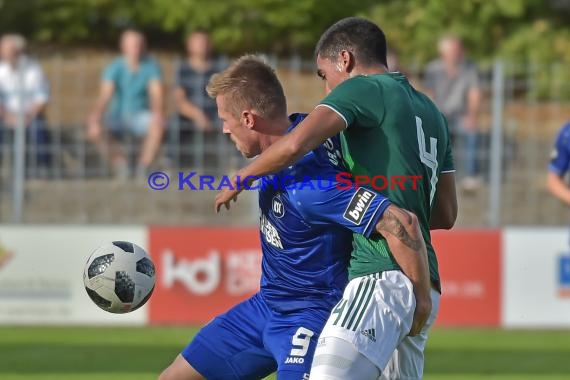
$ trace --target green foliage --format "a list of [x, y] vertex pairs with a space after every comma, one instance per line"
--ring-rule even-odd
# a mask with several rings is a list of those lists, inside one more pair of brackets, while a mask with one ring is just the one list
[[316, 41], [324, 30], [338, 19], [353, 15], [366, 16], [379, 23], [387, 34], [390, 46], [399, 52], [402, 61], [423, 63], [436, 56], [436, 42], [441, 35], [451, 32], [464, 39], [471, 55], [481, 60], [489, 60], [497, 55], [527, 61], [557, 61], [570, 63], [570, 1], [564, 0], [428, 0], [366, 0], [350, 1], [326, 0], [101, 0], [0, 0], [0, 32], [18, 31], [40, 42], [106, 44], [114, 44], [121, 29], [127, 26], [136, 26], [147, 32], [152, 46], [179, 48], [184, 35], [195, 28], [205, 28], [211, 31], [214, 41], [220, 50], [230, 54], [261, 51], [282, 54], [297, 52], [309, 57]]
[[108, 42], [116, 38], [122, 27], [135, 25], [137, 19], [142, 19], [147, 8], [142, 7], [142, 2], [137, 2], [125, 0], [22, 0], [0, 0], [0, 32], [16, 31], [24, 34], [36, 41], [43, 42], [66, 43], [90, 42], [95, 43]]
[[185, 34], [196, 28], [205, 28], [211, 31], [216, 44], [229, 53], [268, 51], [279, 53], [289, 53], [293, 51], [310, 54], [316, 41], [324, 30], [338, 19], [369, 9], [374, 0], [360, 0], [349, 5], [337, 0], [306, 0], [300, 1], [278, 0], [222, 0], [214, 1], [192, 0], [179, 0], [174, 7], [172, 0], [150, 0], [154, 11], [153, 17], [168, 31], [180, 31]]
[[383, 2], [371, 9], [369, 16], [386, 30], [390, 45], [396, 49], [405, 61], [423, 62], [435, 56], [437, 40], [446, 33], [453, 33], [463, 39], [471, 55], [482, 60], [488, 60], [498, 55], [507, 58], [547, 62], [561, 60], [570, 64], [570, 2], [554, 0], [500, 0], [496, 1], [478, 0], [429, 0], [392, 0]]

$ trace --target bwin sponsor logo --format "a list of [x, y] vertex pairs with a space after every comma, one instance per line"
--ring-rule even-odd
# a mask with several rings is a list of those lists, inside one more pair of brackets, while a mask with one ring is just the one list
[[376, 194], [361, 187], [354, 195], [351, 200], [347, 208], [343, 214], [344, 218], [356, 224], [360, 224], [373, 199], [376, 197]]

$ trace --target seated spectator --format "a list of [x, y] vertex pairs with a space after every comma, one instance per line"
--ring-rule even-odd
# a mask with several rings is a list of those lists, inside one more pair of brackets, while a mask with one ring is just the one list
[[441, 39], [438, 46], [441, 58], [428, 64], [425, 74], [425, 86], [427, 91], [446, 117], [456, 152], [458, 173], [462, 179], [461, 186], [466, 190], [475, 190], [480, 184], [477, 165], [478, 151], [478, 123], [481, 101], [481, 92], [477, 67], [471, 62], [464, 58], [464, 50], [461, 40], [454, 36], [448, 36]]
[[145, 54], [145, 38], [140, 32], [133, 30], [127, 30], [121, 35], [120, 47], [123, 56], [117, 58], [104, 69], [99, 96], [88, 119], [88, 137], [97, 147], [100, 153], [112, 163], [116, 176], [123, 179], [128, 177], [130, 169], [127, 157], [123, 148], [119, 145], [119, 141], [127, 134], [144, 141], [138, 159], [136, 173], [137, 177], [146, 177], [149, 167], [154, 161], [159, 149], [164, 130], [163, 113], [163, 92], [160, 67], [155, 60]]
[[49, 136], [46, 126], [46, 109], [49, 98], [49, 91], [47, 82], [41, 67], [36, 61], [25, 55], [26, 41], [22, 36], [14, 34], [6, 34], [0, 40], [0, 107], [0, 144], [12, 145], [15, 131], [21, 122], [26, 131], [26, 138], [29, 155], [27, 161], [29, 167], [39, 169], [37, 174], [41, 176], [46, 175], [51, 159], [49, 148]]
[[188, 36], [186, 42], [186, 49], [187, 57], [181, 61], [177, 71], [174, 93], [179, 129], [172, 131], [173, 143], [180, 143], [183, 147], [181, 154], [182, 165], [188, 164], [191, 151], [185, 145], [198, 143], [196, 136], [203, 133], [204, 139], [200, 142], [205, 145], [210, 143], [214, 146], [219, 144], [216, 140], [220, 137], [222, 144], [225, 140], [221, 133], [221, 124], [217, 115], [217, 109], [215, 101], [208, 96], [205, 89], [207, 84], [212, 76], [226, 67], [225, 59], [215, 59], [212, 50], [212, 46], [208, 32], [201, 30], [196, 30]]

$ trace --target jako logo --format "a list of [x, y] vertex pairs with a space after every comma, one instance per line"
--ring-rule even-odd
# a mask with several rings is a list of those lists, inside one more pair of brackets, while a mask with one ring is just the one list
[[304, 358], [302, 357], [287, 357], [285, 361], [285, 364], [303, 364], [304, 362]]
[[373, 199], [377, 196], [376, 194], [363, 188], [359, 188], [352, 198], [348, 206], [343, 215], [344, 218], [356, 224], [360, 224]]
[[180, 281], [189, 291], [198, 295], [206, 295], [212, 293], [219, 286], [221, 278], [221, 261], [220, 254], [216, 251], [211, 251], [207, 258], [191, 260], [185, 260], [181, 259], [176, 261], [173, 252], [166, 250], [162, 256], [162, 283], [165, 288], [170, 288], [174, 285], [175, 281]]

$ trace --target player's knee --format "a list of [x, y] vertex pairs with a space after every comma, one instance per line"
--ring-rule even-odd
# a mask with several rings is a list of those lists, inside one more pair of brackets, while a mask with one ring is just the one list
[[192, 367], [185, 359], [180, 356], [179, 355], [169, 367], [168, 367], [159, 375], [158, 380], [205, 380], [205, 378]]
[[158, 380], [205, 380], [205, 378], [196, 372], [192, 373], [184, 373], [178, 372], [169, 367], [159, 375]]
[[312, 363], [310, 378], [312, 380], [345, 380], [349, 379], [370, 380], [376, 380], [380, 375], [379, 369], [368, 359], [351, 343], [342, 339], [334, 337], [327, 337], [326, 344], [317, 348]]
[[297, 371], [287, 371], [279, 370], [276, 375], [277, 379], [280, 380], [309, 380], [309, 377], [311, 380], [314, 378], [310, 377], [310, 376], [309, 372], [305, 372], [305, 373]]
[[170, 367], [168, 367], [159, 375], [157, 380], [171, 380], [174, 378], [170, 376]]

